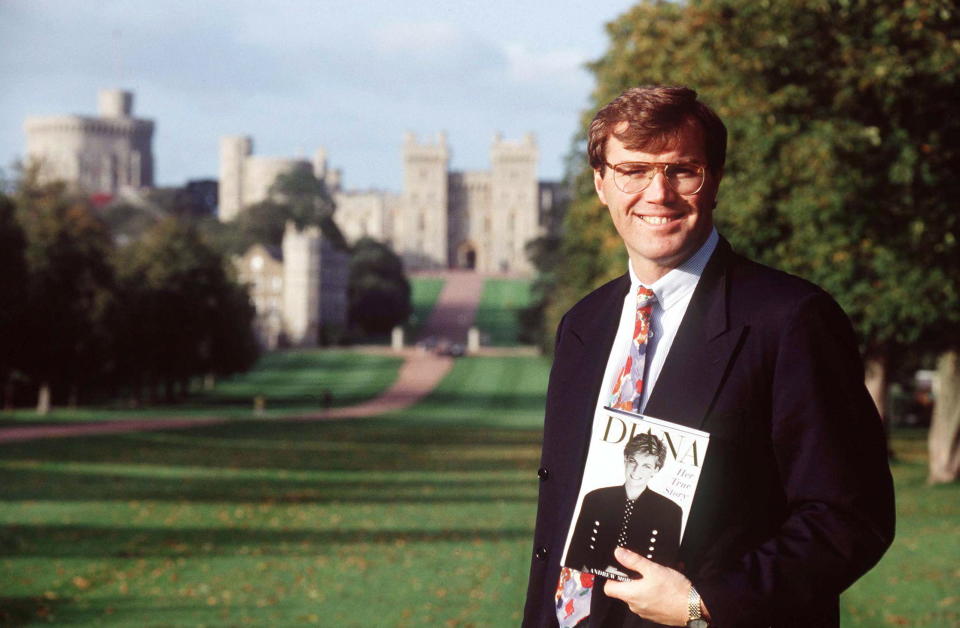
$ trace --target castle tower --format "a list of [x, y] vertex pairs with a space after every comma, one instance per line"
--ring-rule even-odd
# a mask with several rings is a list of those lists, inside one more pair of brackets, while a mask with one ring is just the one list
[[282, 246], [283, 270], [282, 295], [284, 330], [291, 346], [307, 347], [319, 345], [323, 332], [336, 333], [346, 328], [348, 282], [349, 278], [349, 253], [339, 250], [323, 237], [319, 227], [313, 225], [301, 231], [291, 222], [286, 223]]
[[445, 133], [440, 133], [435, 143], [419, 143], [413, 134], [407, 133], [403, 147], [404, 183], [399, 212], [394, 223], [395, 235], [394, 241], [397, 252], [403, 259], [408, 268], [448, 268], [448, 171], [450, 156]]
[[98, 116], [65, 115], [59, 116], [30, 116], [24, 122], [27, 139], [26, 160], [40, 164], [40, 176], [46, 180], [61, 180], [89, 193], [117, 194], [122, 188], [138, 188], [152, 186], [154, 168], [152, 150], [153, 121], [133, 117], [133, 93], [121, 90], [102, 90], [98, 95]]
[[320, 247], [321, 237], [319, 227], [313, 226], [302, 231], [298, 230], [292, 222], [287, 222], [282, 243], [283, 269], [283, 307], [285, 330], [291, 346], [316, 346], [317, 342], [320, 322], [320, 285], [318, 274], [320, 263]]
[[243, 190], [245, 161], [252, 153], [253, 146], [251, 137], [245, 136], [227, 136], [220, 139], [220, 163], [218, 195], [219, 208], [218, 212], [220, 221], [230, 221], [236, 217], [244, 205]]
[[537, 171], [538, 151], [534, 136], [528, 133], [521, 141], [504, 141], [499, 134], [495, 135], [491, 148], [491, 192], [489, 216], [492, 232], [498, 235], [491, 241], [490, 256], [483, 270], [493, 272], [529, 272], [533, 269], [526, 257], [525, 244], [540, 235], [539, 222], [539, 204]]
[[98, 113], [101, 118], [128, 118], [132, 116], [133, 97], [132, 93], [123, 90], [115, 89], [103, 89], [98, 92]]

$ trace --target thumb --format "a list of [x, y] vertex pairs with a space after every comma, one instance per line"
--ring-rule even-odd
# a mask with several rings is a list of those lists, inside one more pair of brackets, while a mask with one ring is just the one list
[[654, 564], [650, 560], [637, 553], [622, 547], [617, 547], [614, 554], [616, 559], [624, 566], [641, 574], [650, 564]]

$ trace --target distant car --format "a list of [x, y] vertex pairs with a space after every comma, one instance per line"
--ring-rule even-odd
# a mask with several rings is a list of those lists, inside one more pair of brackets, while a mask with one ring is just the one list
[[464, 344], [452, 342], [445, 338], [442, 338], [437, 344], [435, 351], [437, 355], [456, 357], [463, 357], [466, 353]]

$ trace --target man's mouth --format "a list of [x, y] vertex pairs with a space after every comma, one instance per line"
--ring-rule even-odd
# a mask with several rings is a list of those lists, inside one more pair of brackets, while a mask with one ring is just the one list
[[648, 224], [657, 226], [667, 224], [680, 218], [679, 216], [670, 217], [664, 216], [641, 215], [637, 215], [642, 221]]

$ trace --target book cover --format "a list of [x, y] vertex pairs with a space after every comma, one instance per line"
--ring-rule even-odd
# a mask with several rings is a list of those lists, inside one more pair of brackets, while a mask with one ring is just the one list
[[624, 581], [636, 576], [617, 562], [613, 554], [617, 546], [625, 547], [654, 561], [671, 567], [675, 564], [709, 441], [708, 433], [660, 419], [606, 407], [595, 413], [589, 448], [578, 498], [561, 562], [563, 566], [610, 579]]

